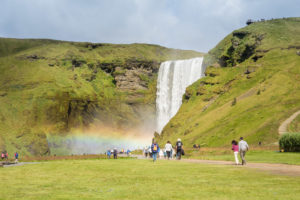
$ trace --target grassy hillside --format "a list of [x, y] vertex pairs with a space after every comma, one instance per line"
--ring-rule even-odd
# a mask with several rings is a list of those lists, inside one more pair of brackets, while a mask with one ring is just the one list
[[[187, 147], [197, 143], [203, 146], [229, 146], [232, 140], [244, 136], [251, 145], [256, 145], [261, 141], [263, 145], [271, 145], [278, 141], [279, 136], [277, 130], [281, 122], [288, 118], [291, 114], [300, 109], [300, 18], [290, 18], [286, 19], [278, 19], [255, 23], [233, 32], [225, 38], [205, 57], [205, 62], [208, 67], [206, 71], [206, 77], [198, 81], [187, 89], [184, 96], [183, 104], [176, 116], [168, 124], [157, 138], [162, 144], [168, 140], [175, 141], [179, 136]], [[293, 127], [298, 126], [296, 121]]]
[[[170, 49], [156, 45], [140, 44], [132, 44], [128, 45], [81, 43], [47, 40], [27, 40], [0, 38], [0, 151], [7, 150], [11, 155], [14, 151], [18, 151], [22, 154], [48, 154], [49, 150], [46, 138], [46, 134], [66, 134], [75, 129], [85, 129], [95, 125], [126, 129], [142, 126], [145, 121], [153, 121], [155, 108], [156, 77], [160, 62], [167, 60], [189, 58], [201, 55], [199, 52]], [[148, 115], [143, 115], [144, 111]]]

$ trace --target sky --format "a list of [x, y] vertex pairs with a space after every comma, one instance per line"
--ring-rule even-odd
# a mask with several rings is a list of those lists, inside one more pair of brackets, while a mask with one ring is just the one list
[[213, 48], [217, 43], [234, 30], [243, 27], [248, 19], [266, 19], [288, 17], [300, 17], [300, 0], [0, 0], [0, 37], [21, 38], [45, 38], [62, 40], [107, 43], [146, 43], [157, 44], [172, 48], [196, 50], [202, 52], [206, 52]]

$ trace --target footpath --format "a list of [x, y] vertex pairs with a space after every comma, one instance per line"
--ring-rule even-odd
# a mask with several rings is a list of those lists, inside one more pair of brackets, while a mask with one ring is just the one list
[[[274, 174], [281, 175], [293, 176], [300, 177], [300, 165], [279, 164], [263, 163], [249, 163], [248, 161], [246, 165], [236, 165], [235, 162], [231, 161], [208, 160], [190, 159], [183, 159], [179, 161], [177, 160], [172, 159], [171, 162], [184, 162], [200, 164], [222, 165], [225, 165], [240, 168], [245, 168], [254, 169], [267, 172]], [[138, 156], [133, 156], [139, 159], [146, 159], [145, 157], [141, 155], [136, 155]], [[162, 160], [166, 160], [164, 159], [159, 159]]]

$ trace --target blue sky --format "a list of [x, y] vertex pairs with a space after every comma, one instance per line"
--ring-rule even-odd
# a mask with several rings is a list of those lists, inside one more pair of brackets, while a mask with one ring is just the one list
[[233, 30], [244, 26], [247, 19], [294, 17], [300, 16], [300, 0], [0, 0], [0, 37], [29, 38], [45, 38], [74, 41], [81, 41], [115, 43], [152, 43], [174, 48], [187, 49], [191, 49], [206, 52], [213, 47], [223, 38]]

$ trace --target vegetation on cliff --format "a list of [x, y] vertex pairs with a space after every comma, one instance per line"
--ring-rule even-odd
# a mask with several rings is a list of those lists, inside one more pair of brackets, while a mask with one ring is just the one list
[[[300, 18], [286, 18], [254, 23], [246, 27], [235, 31], [223, 39], [215, 48], [211, 50], [205, 58], [205, 64], [207, 65], [206, 76], [195, 83], [186, 90], [182, 106], [176, 116], [167, 124], [162, 133], [157, 139], [162, 143], [168, 140], [175, 141], [179, 136], [187, 147], [197, 143], [203, 146], [223, 146], [230, 145], [231, 140], [244, 136], [251, 145], [257, 145], [260, 141], [264, 145], [271, 145], [279, 141], [278, 128], [279, 124], [300, 108]], [[291, 125], [291, 129], [297, 129], [299, 118]]]
[[22, 154], [37, 155], [49, 154], [49, 150], [46, 135], [53, 134], [64, 135], [75, 129], [84, 129], [95, 125], [119, 128], [139, 127], [146, 121], [154, 121], [155, 107], [156, 78], [160, 62], [172, 59], [181, 59], [199, 56], [199, 52], [170, 49], [156, 45], [140, 44], [106, 44], [80, 43], [49, 40], [14, 39], [0, 38], [0, 151], [7, 150], [11, 155], [14, 151], [18, 151]]

